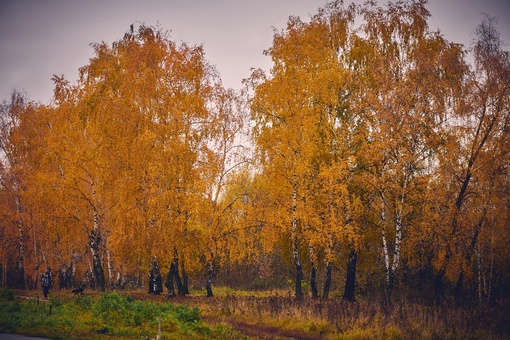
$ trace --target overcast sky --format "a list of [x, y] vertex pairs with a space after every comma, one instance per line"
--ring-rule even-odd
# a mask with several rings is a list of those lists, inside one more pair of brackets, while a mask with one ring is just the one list
[[[0, 100], [7, 99], [13, 89], [25, 91], [30, 99], [46, 103], [51, 100], [53, 87], [51, 80], [52, 74], [64, 74], [65, 78], [73, 82], [77, 81], [79, 67], [87, 65], [93, 51], [89, 44], [104, 41], [110, 43], [121, 39], [131, 24], [137, 21], [152, 25], [160, 24], [163, 29], [171, 31], [172, 40], [204, 45], [207, 60], [217, 67], [226, 86], [240, 89], [242, 79], [248, 77], [252, 67], [268, 69], [271, 61], [261, 53], [272, 45], [273, 26], [278, 29], [284, 28], [290, 15], [296, 15], [307, 21], [327, 0], [125, 0], [121, 1], [105, 0], [0, 0]], [[474, 28], [483, 20], [482, 12], [499, 19], [498, 26], [502, 39], [510, 44], [510, 2], [506, 0], [429, 0], [428, 8], [432, 15], [429, 25], [432, 30], [440, 29], [447, 39], [467, 45], [472, 41]]]

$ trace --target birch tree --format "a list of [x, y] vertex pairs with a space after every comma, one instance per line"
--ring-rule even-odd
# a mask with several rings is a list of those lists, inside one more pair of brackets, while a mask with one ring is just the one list
[[372, 3], [362, 9], [365, 20], [362, 30], [364, 38], [372, 51], [366, 61], [366, 87], [364, 108], [370, 117], [370, 133], [367, 153], [370, 157], [372, 180], [370, 184], [375, 194], [375, 205], [379, 218], [378, 224], [381, 230], [382, 249], [385, 268], [385, 291], [388, 301], [393, 290], [395, 278], [402, 256], [402, 245], [406, 226], [412, 223], [411, 219], [413, 207], [420, 199], [417, 195], [426, 183], [428, 166], [433, 159], [434, 152], [442, 144], [439, 127], [449, 109], [448, 104], [461, 76], [462, 54], [458, 46], [448, 42], [437, 32], [429, 32], [427, 24], [429, 14], [423, 1], [387, 3], [386, 8], [377, 7]]

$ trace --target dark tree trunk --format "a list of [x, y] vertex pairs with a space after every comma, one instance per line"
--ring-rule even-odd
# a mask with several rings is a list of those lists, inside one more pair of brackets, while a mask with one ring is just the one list
[[183, 286], [183, 291], [185, 295], [189, 294], [188, 276], [185, 270], [185, 267], [184, 260], [182, 260], [181, 263], [182, 282]]
[[163, 292], [163, 288], [161, 272], [159, 268], [159, 264], [156, 257], [154, 257], [152, 264], [149, 271], [149, 293], [158, 294], [162, 293]]
[[213, 265], [212, 261], [207, 263], [207, 268], [206, 285], [207, 297], [213, 297], [212, 285], [213, 271]]
[[357, 255], [356, 251], [351, 249], [349, 255], [347, 270], [346, 281], [343, 299], [350, 301], [355, 301], [355, 283], [356, 273]]
[[93, 271], [96, 287], [101, 291], [105, 291], [105, 278], [103, 268], [101, 262], [100, 251], [101, 233], [94, 228], [89, 236], [89, 244], [90, 248], [93, 258]]
[[386, 302], [388, 305], [391, 304], [391, 295], [393, 291], [394, 287], [395, 278], [395, 274], [391, 268], [389, 268], [386, 270], [390, 273], [387, 274], [387, 280], [385, 284], [385, 294]]
[[168, 293], [168, 297], [175, 297], [176, 295], [174, 287], [174, 280], [175, 272], [177, 269], [175, 266], [175, 262], [172, 262], [170, 268], [165, 284], [166, 289], [167, 287]]
[[464, 272], [465, 271], [461, 270], [454, 290], [454, 301], [456, 304], [460, 303], [460, 298], [462, 290], [464, 276]]
[[312, 245], [310, 243], [309, 248], [309, 254], [311, 266], [310, 281], [311, 288], [312, 292], [312, 298], [314, 299], [318, 298], [318, 293], [316, 277], [316, 269], [315, 262], [314, 249]]
[[296, 300], [297, 298], [299, 300], [303, 298], [302, 285], [303, 273], [301, 264], [298, 262], [296, 262], [296, 273], [295, 288]]
[[326, 265], [326, 277], [323, 290], [323, 299], [326, 300], [328, 299], [331, 285], [332, 277], [332, 271], [331, 264], [328, 260], [327, 262]]
[[[475, 232], [466, 256], [466, 263], [470, 263], [471, 257], [476, 245], [478, 236], [479, 235], [479, 231], [482, 225], [485, 220], [485, 210], [482, 218], [481, 218], [476, 227]], [[459, 305], [461, 296], [463, 286], [463, 282], [465, 274], [463, 269], [461, 267], [461, 271], [458, 278], [454, 291], [454, 302]]]
[[435, 275], [434, 280], [434, 290], [436, 302], [436, 305], [442, 305], [444, 298], [443, 282], [442, 281], [445, 273], [442, 269]]
[[315, 265], [312, 261], [311, 266], [311, 274], [310, 281], [312, 293], [312, 298], [316, 299], [317, 297], [318, 299], [318, 292], [316, 280], [316, 270]]
[[174, 270], [173, 274], [175, 278], [176, 283], [179, 296], [183, 296], [186, 294], [184, 288], [184, 287], [179, 274], [179, 267], [178, 252], [176, 247], [174, 247], [174, 255], [173, 264]]
[[59, 288], [64, 289], [71, 289], [73, 286], [74, 281], [73, 272], [73, 262], [71, 261], [68, 267], [65, 263], [60, 266], [59, 271]]

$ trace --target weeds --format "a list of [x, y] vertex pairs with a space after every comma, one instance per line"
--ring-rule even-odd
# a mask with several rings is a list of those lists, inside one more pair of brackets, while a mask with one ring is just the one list
[[[94, 298], [87, 296], [70, 299], [58, 299], [52, 298], [50, 302], [34, 299], [6, 301], [6, 299], [0, 300], [0, 332], [15, 333], [23, 333], [40, 336], [88, 339], [109, 337], [130, 339], [153, 338], [161, 331], [161, 339], [202, 338], [220, 338], [224, 335], [235, 334], [233, 330], [224, 326], [217, 328], [208, 326], [200, 320], [200, 309], [169, 303], [163, 303], [150, 300], [135, 300], [129, 295], [123, 295], [117, 292], [103, 293]], [[50, 307], [52, 311], [50, 316]]]
[[502, 308], [490, 307], [465, 309], [456, 307], [439, 307], [410, 303], [399, 303], [389, 306], [374, 301], [360, 300], [351, 303], [337, 298], [325, 301], [306, 298], [300, 302], [285, 294], [276, 294], [272, 296], [246, 296], [243, 292], [240, 296], [230, 293], [210, 301], [199, 306], [209, 316], [220, 314], [226, 319], [274, 326], [280, 329], [295, 330], [322, 337], [335, 339], [339, 338], [368, 339], [388, 338], [392, 339], [425, 338], [451, 338], [458, 339], [487, 337], [492, 338], [508, 338], [510, 334], [510, 317]]
[[[176, 301], [182, 304], [170, 303], [162, 297], [151, 299], [141, 293], [133, 292], [136, 299], [129, 295], [116, 292], [67, 299], [64, 294], [48, 301], [14, 299], [9, 292], [0, 292], [0, 332], [23, 332], [39, 336], [89, 339], [96, 338], [123, 338], [128, 339], [155, 338], [161, 328], [161, 339], [239, 339], [244, 337], [235, 328], [256, 337], [280, 332], [282, 337], [317, 339], [429, 339], [437, 338], [472, 339], [486, 338], [501, 339], [510, 337], [510, 316], [503, 307], [462, 308], [456, 307], [438, 307], [413, 303], [396, 302], [391, 306], [372, 301], [361, 299], [355, 302], [347, 302], [337, 298], [325, 301], [306, 298], [298, 302], [287, 293], [282, 291], [263, 292], [250, 295], [243, 291], [239, 292], [231, 289], [224, 289], [212, 299], [196, 294]], [[213, 323], [213, 326], [204, 323], [203, 319]], [[50, 303], [54, 309], [49, 316]]]

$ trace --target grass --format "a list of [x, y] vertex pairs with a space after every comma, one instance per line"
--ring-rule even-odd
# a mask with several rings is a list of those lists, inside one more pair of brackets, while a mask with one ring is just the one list
[[459, 339], [478, 339], [482, 338], [501, 339], [510, 338], [510, 314], [502, 307], [477, 307], [469, 308], [428, 306], [414, 303], [398, 302], [389, 307], [381, 303], [363, 299], [353, 302], [348, 302], [338, 299], [324, 301], [307, 298], [298, 302], [285, 291], [273, 291], [271, 296], [264, 292], [247, 295], [244, 290], [238, 293], [229, 289], [225, 295], [221, 290], [215, 299], [201, 300], [199, 306], [205, 316], [225, 321], [232, 320], [260, 326], [264, 325], [276, 327], [281, 330], [293, 330], [312, 337], [331, 339], [430, 339], [440, 338]]
[[[134, 291], [129, 294], [88, 292], [88, 296], [72, 298], [67, 291], [53, 292], [50, 302], [14, 299], [12, 293], [0, 291], [0, 332], [25, 333], [32, 335], [59, 338], [102, 339], [106, 338], [125, 339], [156, 338], [160, 318], [161, 339], [241, 339], [246, 337], [235, 329], [256, 338], [268, 337], [322, 339], [478, 339], [482, 338], [499, 339], [510, 338], [510, 316], [507, 309], [500, 307], [467, 308], [430, 306], [412, 303], [397, 302], [390, 307], [363, 298], [353, 303], [334, 298], [328, 301], [314, 300], [309, 297], [297, 302], [287, 291], [239, 291], [229, 288], [216, 288], [214, 298], [206, 298], [202, 291], [192, 291], [191, 296], [168, 301], [164, 295], [150, 297], [146, 292]], [[50, 303], [52, 307], [52, 314], [48, 315]]]
[[197, 307], [189, 307], [185, 305], [149, 300], [135, 300], [128, 294], [120, 294], [118, 291], [91, 296], [68, 297], [64, 298], [52, 295], [49, 301], [45, 301], [37, 299], [15, 299], [11, 296], [4, 298], [0, 293], [0, 332], [9, 333], [17, 333], [54, 338], [79, 339], [147, 339], [156, 338], [160, 329], [161, 339], [220, 339], [236, 337], [237, 333], [225, 325], [210, 327], [201, 320], [200, 311]]

